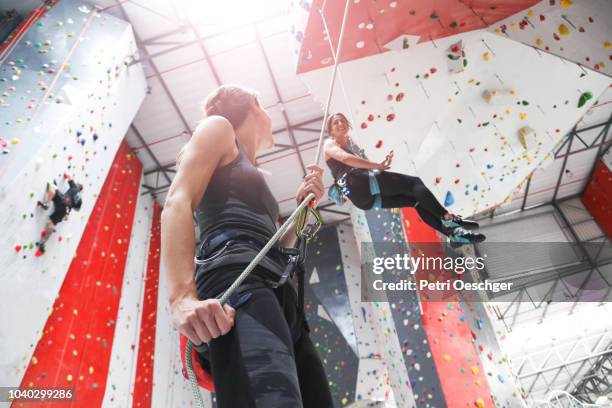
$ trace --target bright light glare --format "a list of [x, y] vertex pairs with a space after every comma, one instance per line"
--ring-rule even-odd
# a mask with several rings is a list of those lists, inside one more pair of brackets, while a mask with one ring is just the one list
[[247, 24], [275, 14], [285, 12], [288, 7], [288, 0], [182, 0], [185, 9], [188, 14], [188, 18], [197, 26], [204, 25], [212, 25], [233, 26]]

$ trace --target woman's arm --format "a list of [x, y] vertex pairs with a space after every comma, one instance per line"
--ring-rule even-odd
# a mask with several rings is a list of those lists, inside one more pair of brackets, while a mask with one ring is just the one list
[[233, 150], [235, 135], [230, 123], [226, 119], [214, 116], [204, 120], [194, 133], [183, 154], [176, 175], [171, 184], [161, 216], [161, 256], [165, 267], [169, 291], [169, 300], [172, 311], [174, 324], [196, 344], [207, 342], [229, 328], [222, 309], [218, 301], [198, 301], [194, 278], [195, 230], [192, 215], [203, 195], [216, 168], [229, 157]]
[[324, 150], [326, 157], [331, 157], [350, 167], [372, 170], [383, 170], [385, 169], [382, 163], [377, 163], [364, 159], [345, 151], [332, 140], [328, 139], [325, 143]]

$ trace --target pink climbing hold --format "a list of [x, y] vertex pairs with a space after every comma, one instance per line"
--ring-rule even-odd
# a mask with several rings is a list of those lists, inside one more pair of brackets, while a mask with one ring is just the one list
[[376, 143], [375, 147], [377, 148], [381, 148], [383, 144], [383, 142], [384, 141], [380, 140]]

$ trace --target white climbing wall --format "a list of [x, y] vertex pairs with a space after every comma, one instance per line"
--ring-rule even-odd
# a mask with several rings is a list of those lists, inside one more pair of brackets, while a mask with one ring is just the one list
[[126, 262], [123, 285], [121, 289], [121, 298], [116, 322], [107, 383], [104, 396], [103, 407], [108, 408], [113, 407], [117, 408], [131, 406], [133, 387], [135, 382], [136, 368], [142, 313], [142, 302], [144, 291], [147, 262], [147, 257], [142, 255], [148, 253], [153, 207], [153, 201], [150, 195], [139, 195], [134, 216], [134, 222], [130, 239], [130, 245]]
[[[145, 81], [141, 65], [125, 66], [122, 61], [136, 49], [131, 27], [126, 23], [104, 14], [94, 14], [92, 10], [75, 1], [63, 1], [29, 31], [0, 67], [0, 91], [3, 95], [0, 117], [3, 124], [2, 137], [18, 144], [10, 144], [0, 164], [0, 246], [0, 296], [3, 300], [3, 312], [0, 316], [0, 384], [16, 387], [20, 382], [65, 276], [118, 147], [145, 94]], [[47, 243], [47, 254], [35, 258], [35, 244], [48, 218], [46, 212], [36, 208], [35, 202], [42, 198], [46, 183], [55, 180], [63, 192], [67, 187], [63, 174], [68, 174], [84, 185], [82, 209], [57, 226], [57, 231]], [[61, 59], [54, 60], [57, 53]]]
[[[330, 112], [344, 111], [353, 123], [351, 135], [365, 150], [371, 160], [380, 161], [391, 149], [396, 152], [391, 171], [420, 176], [441, 202], [457, 213], [471, 215], [501, 204], [534, 168], [544, 167], [553, 161], [551, 153], [566, 134], [612, 83], [610, 78], [520, 43], [482, 30], [452, 36], [343, 63], [334, 90]], [[332, 68], [328, 67], [300, 74], [314, 96], [323, 104], [326, 99]], [[447, 54], [461, 40], [468, 64], [462, 72], [454, 73], [449, 70]], [[523, 145], [520, 139], [520, 131], [529, 129]], [[578, 107], [581, 97], [588, 92], [591, 97]], [[498, 93], [487, 101], [484, 97], [487, 91]], [[345, 47], [355, 47], [348, 42]]]

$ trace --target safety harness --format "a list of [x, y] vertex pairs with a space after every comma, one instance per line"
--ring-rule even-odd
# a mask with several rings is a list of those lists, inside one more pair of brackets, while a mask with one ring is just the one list
[[[286, 284], [297, 274], [298, 304], [298, 323], [304, 319], [304, 278], [305, 272], [304, 265], [308, 242], [312, 240], [322, 225], [322, 221], [320, 215], [316, 209], [308, 207], [298, 217], [295, 230], [297, 238], [295, 246], [290, 248], [275, 247], [268, 252], [274, 257], [286, 259], [287, 263], [279, 280], [274, 281], [261, 278], [241, 284], [228, 299], [227, 303], [236, 310], [249, 300], [254, 289], [265, 288], [278, 288]], [[201, 245], [194, 260], [196, 265], [203, 265], [223, 255], [226, 249], [234, 245], [249, 245], [259, 250], [264, 246], [243, 231], [229, 229], [208, 238]], [[193, 346], [198, 353], [191, 353], [191, 367], [194, 372], [198, 385], [211, 392], [215, 392], [214, 383], [210, 372], [209, 357], [210, 350], [207, 342]], [[181, 333], [180, 338], [181, 357], [183, 368], [183, 375], [189, 380], [187, 369], [189, 365], [185, 352], [188, 339]], [[314, 215], [314, 222], [303, 227], [307, 213]], [[292, 334], [294, 345], [299, 339], [299, 332]], [[216, 298], [221, 299], [221, 293]]]

